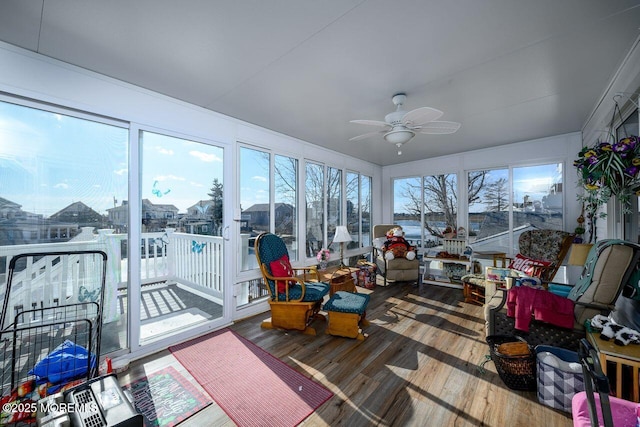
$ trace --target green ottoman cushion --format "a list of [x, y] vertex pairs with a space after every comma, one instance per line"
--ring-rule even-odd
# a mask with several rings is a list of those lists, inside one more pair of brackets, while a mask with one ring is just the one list
[[369, 294], [354, 293], [343, 291], [337, 291], [324, 305], [324, 310], [329, 311], [345, 313], [355, 313], [361, 315], [366, 311], [366, 308], [370, 298]]

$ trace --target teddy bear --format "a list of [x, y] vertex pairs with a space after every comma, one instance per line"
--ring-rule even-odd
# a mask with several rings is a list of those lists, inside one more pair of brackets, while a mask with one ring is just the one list
[[387, 231], [387, 239], [383, 246], [385, 260], [391, 260], [397, 258], [405, 258], [412, 261], [416, 257], [415, 248], [408, 243], [404, 237], [404, 233], [401, 228], [397, 227]]

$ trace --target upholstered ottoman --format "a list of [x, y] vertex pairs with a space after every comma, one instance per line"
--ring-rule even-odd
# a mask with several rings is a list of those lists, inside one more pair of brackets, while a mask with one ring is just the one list
[[354, 293], [342, 291], [338, 291], [325, 303], [323, 308], [328, 314], [328, 323], [326, 333], [328, 334], [364, 340], [365, 337], [361, 331], [360, 326], [364, 327], [370, 324], [365, 318], [366, 314], [366, 308], [370, 298], [369, 294]]

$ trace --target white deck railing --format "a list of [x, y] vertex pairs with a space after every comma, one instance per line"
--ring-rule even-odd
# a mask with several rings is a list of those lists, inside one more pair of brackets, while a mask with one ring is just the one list
[[[141, 285], [163, 281], [183, 284], [201, 293], [220, 300], [223, 296], [223, 237], [197, 235], [173, 232], [143, 233], [141, 245], [130, 245], [126, 248], [127, 234], [113, 234], [112, 230], [99, 230], [97, 235], [92, 234], [91, 228], [87, 228], [73, 241], [59, 243], [0, 246], [0, 278], [1, 292], [3, 296], [7, 286], [9, 262], [16, 255], [30, 253], [46, 253], [84, 251], [104, 251], [107, 255], [107, 271], [105, 295], [105, 304], [109, 306], [109, 301], [119, 288], [126, 288], [128, 273], [128, 261], [130, 256], [141, 256], [140, 272]], [[67, 271], [74, 260], [56, 263], [49, 256], [29, 263], [28, 268], [14, 273], [11, 286], [11, 305], [20, 305], [27, 309], [36, 304], [41, 307], [51, 307], [61, 304], [78, 302], [78, 286], [69, 283]], [[83, 279], [76, 274], [71, 280], [79, 284]], [[109, 314], [105, 312], [105, 318], [110, 318]]]

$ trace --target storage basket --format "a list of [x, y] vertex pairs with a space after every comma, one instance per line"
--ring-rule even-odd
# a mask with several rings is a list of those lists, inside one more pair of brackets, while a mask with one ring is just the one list
[[578, 392], [585, 390], [583, 378], [582, 367], [577, 353], [566, 349], [550, 346], [539, 345], [535, 348], [537, 361], [537, 370], [538, 382], [537, 391], [538, 401], [542, 404], [567, 412], [572, 412], [572, 398]]
[[356, 292], [355, 282], [351, 272], [349, 268], [343, 269], [338, 268], [335, 272], [332, 273], [330, 280], [330, 287], [331, 295], [339, 291]]
[[527, 342], [520, 337], [509, 335], [490, 335], [486, 339], [490, 349], [490, 355], [496, 367], [497, 372], [505, 384], [511, 389], [525, 391], [535, 391], [537, 386], [536, 377], [536, 357], [530, 346], [528, 354], [522, 355], [507, 355], [499, 352], [498, 348], [501, 344], [520, 341]]
[[375, 263], [367, 262], [364, 260], [359, 260], [357, 263], [357, 267], [359, 270], [357, 274], [358, 280], [358, 286], [365, 287], [363, 288], [371, 289], [375, 288], [376, 282], [376, 273], [377, 267]]

